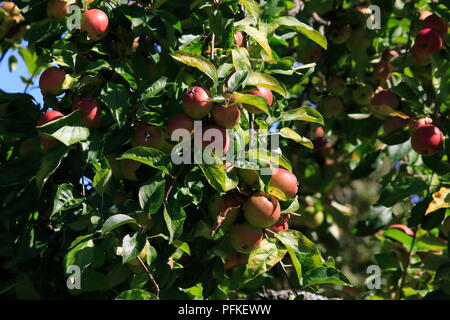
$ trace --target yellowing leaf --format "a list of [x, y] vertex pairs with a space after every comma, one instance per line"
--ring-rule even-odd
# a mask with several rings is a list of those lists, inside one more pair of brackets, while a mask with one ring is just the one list
[[259, 19], [260, 13], [260, 8], [258, 3], [253, 0], [239, 0], [239, 4], [240, 2], [250, 14], [252, 16], [257, 20]]
[[280, 134], [282, 137], [290, 139], [307, 147], [311, 149], [313, 149], [314, 146], [312, 142], [308, 139], [299, 135], [298, 133], [293, 130], [289, 128], [283, 128], [280, 130]]
[[430, 203], [425, 213], [425, 215], [427, 215], [431, 213], [440, 209], [446, 208], [450, 208], [450, 188], [446, 188], [442, 187], [440, 190], [432, 195], [433, 199]]
[[399, 111], [398, 111], [387, 105], [381, 104], [383, 105], [370, 105], [369, 108], [372, 112], [378, 115], [384, 116], [395, 117], [399, 117], [405, 119], [409, 119], [409, 116]]
[[273, 56], [272, 55], [272, 51], [269, 44], [266, 34], [255, 28], [248, 25], [238, 25], [237, 28], [245, 33], [256, 41], [264, 50], [267, 54], [269, 60], [272, 60]]
[[285, 87], [281, 84], [273, 77], [267, 74], [257, 73], [258, 72], [253, 72], [249, 77], [248, 81], [247, 82], [248, 85], [257, 86], [266, 88], [276, 92], [282, 95], [283, 97], [286, 96], [286, 91]]
[[202, 56], [190, 52], [182, 51], [178, 51], [171, 54], [174, 59], [187, 65], [194, 67], [198, 69], [204, 73], [209, 77], [216, 83], [218, 80], [218, 72], [215, 66], [208, 60]]

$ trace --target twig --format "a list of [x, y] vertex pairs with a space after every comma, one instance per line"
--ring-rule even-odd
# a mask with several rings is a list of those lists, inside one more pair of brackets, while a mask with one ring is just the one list
[[166, 193], [165, 198], [165, 202], [168, 202], [168, 199], [170, 194], [173, 189], [174, 185], [175, 186], [184, 166], [183, 164], [178, 170], [176, 174], [173, 178], [173, 181], [169, 187]]
[[143, 261], [138, 255], [137, 258], [140, 263], [145, 270], [145, 271], [147, 274], [150, 281], [151, 282], [154, 289], [156, 295], [159, 300], [160, 289], [158, 285], [153, 276], [146, 265]]
[[215, 37], [216, 37], [214, 32], [213, 31], [211, 38], [211, 61], [214, 62], [215, 58]]

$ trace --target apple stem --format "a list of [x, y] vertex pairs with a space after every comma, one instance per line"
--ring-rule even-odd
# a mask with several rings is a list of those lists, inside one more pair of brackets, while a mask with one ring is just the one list
[[142, 257], [137, 256], [137, 258], [140, 263], [144, 269], [147, 274], [150, 281], [151, 282], [154, 289], [155, 294], [159, 300], [159, 295], [160, 291], [159, 287], [153, 276], [149, 270], [147, 266], [141, 258]]

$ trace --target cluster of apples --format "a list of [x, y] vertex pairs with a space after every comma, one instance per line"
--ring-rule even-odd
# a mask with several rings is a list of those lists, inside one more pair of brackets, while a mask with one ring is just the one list
[[[448, 23], [444, 20], [435, 14], [431, 13], [426, 13], [428, 14], [422, 22], [423, 29], [416, 35], [415, 42], [411, 50], [411, 55], [415, 62], [420, 65], [427, 65], [431, 62], [430, 55], [434, 54], [439, 53], [443, 46], [443, 38], [447, 35], [448, 31]], [[422, 18], [424, 15], [422, 13]]]
[[8, 38], [13, 41], [17, 41], [21, 39], [25, 31], [25, 26], [21, 25], [24, 20], [25, 20], [21, 13], [20, 8], [14, 3], [10, 1], [4, 1], [0, 7], [0, 19], [1, 23], [0, 28], [0, 39]]

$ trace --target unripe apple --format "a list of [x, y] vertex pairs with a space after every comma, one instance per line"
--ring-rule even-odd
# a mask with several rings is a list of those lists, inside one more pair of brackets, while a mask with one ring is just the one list
[[215, 104], [212, 111], [212, 115], [215, 122], [217, 124], [224, 128], [229, 129], [234, 128], [240, 121], [240, 116], [241, 114], [239, 109], [236, 104], [227, 106], [223, 104]]
[[327, 80], [327, 90], [333, 95], [340, 96], [344, 94], [346, 90], [346, 84], [345, 80], [339, 77], [335, 76], [330, 76]]
[[[55, 110], [52, 110], [48, 111], [42, 115], [40, 117], [37, 122], [37, 126], [42, 126], [48, 123], [64, 117], [65, 116], [61, 113]], [[47, 150], [51, 148], [56, 142], [57, 141], [52, 138], [50, 138], [42, 136], [40, 138], [40, 142], [44, 149]]]
[[246, 254], [250, 253], [253, 249], [257, 247], [259, 243], [263, 240], [263, 234], [262, 230], [251, 225], [247, 223], [238, 224], [234, 225], [231, 231], [230, 238], [231, 244], [235, 251], [241, 253]]
[[288, 225], [289, 218], [289, 214], [285, 214], [280, 217], [280, 218], [275, 224], [268, 228], [270, 230], [276, 233], [290, 229], [289, 228], [289, 223]]
[[[202, 131], [202, 144], [203, 148], [204, 148], [211, 144], [216, 140], [216, 135], [218, 138], [220, 133], [223, 148], [222, 149], [224, 154], [228, 151], [230, 144], [230, 139], [228, 134], [224, 128], [214, 125], [210, 125], [205, 127], [204, 127]], [[210, 134], [211, 138], [206, 139], [205, 135], [206, 133]]]
[[[215, 220], [219, 214], [226, 211], [228, 205], [233, 202], [228, 200], [229, 195], [222, 196], [216, 193], [208, 202], [208, 211], [212, 219]], [[221, 228], [224, 230], [228, 229], [236, 220], [240, 212], [240, 208], [234, 208], [226, 214], [226, 218], [221, 222]]]
[[2, 5], [1, 4], [2, 9], [3, 9], [11, 15], [19, 15], [21, 12], [20, 8], [14, 3], [10, 1], [4, 1]]
[[299, 51], [298, 56], [299, 61], [305, 64], [315, 63], [319, 61], [321, 57], [322, 53], [322, 48], [318, 45], [314, 45], [312, 48], [306, 49], [301, 48]]
[[[272, 91], [266, 88], [262, 87], [257, 87], [257, 89], [246, 92], [246, 94], [249, 94], [262, 97], [266, 99], [268, 103], [268, 106], [271, 107], [273, 103], [273, 95]], [[244, 106], [247, 110], [247, 111], [255, 114], [259, 114], [263, 113], [263, 111], [255, 107], [255, 106], [244, 104]]]
[[99, 127], [101, 123], [102, 118], [101, 109], [98, 103], [92, 99], [88, 98], [84, 98], [74, 103], [72, 107], [72, 111], [76, 110], [81, 109], [83, 114], [83, 121], [86, 127], [90, 129], [95, 129]]
[[439, 34], [431, 29], [432, 28], [428, 28], [420, 31], [416, 37], [414, 46], [417, 48], [418, 53], [427, 54], [433, 54], [437, 53], [442, 49], [443, 45], [443, 41]]
[[184, 96], [183, 101], [183, 108], [185, 113], [190, 117], [195, 120], [199, 120], [205, 117], [212, 110], [213, 106], [213, 102], [208, 100], [211, 98], [211, 93], [207, 90], [198, 86], [194, 86], [187, 91]]
[[383, 83], [387, 81], [391, 75], [391, 66], [388, 61], [382, 60], [381, 59], [374, 67], [373, 75], [375, 79]]
[[441, 150], [443, 146], [444, 136], [441, 130], [434, 125], [430, 124], [428, 125], [424, 125], [417, 128], [412, 136], [411, 143], [413, 149], [419, 154], [423, 156], [429, 156], [433, 155], [437, 153]]
[[392, 108], [392, 109], [396, 109], [399, 107], [400, 101], [399, 97], [393, 92], [389, 90], [386, 89], [379, 92], [372, 98], [371, 103], [373, 105], [386, 105]]
[[51, 18], [53, 18], [57, 20], [62, 20], [69, 15], [69, 9], [70, 5], [74, 4], [76, 2], [74, 0], [68, 1], [67, 2], [63, 0], [50, 0], [47, 4], [47, 15]]
[[408, 124], [408, 120], [404, 119], [400, 117], [389, 117], [384, 123], [384, 130], [385, 134], [389, 134], [401, 128], [406, 128]]
[[181, 113], [176, 115], [171, 118], [170, 119], [167, 126], [167, 130], [170, 136], [173, 132], [178, 129], [182, 129], [186, 130], [191, 134], [193, 133], [194, 129], [194, 121], [184, 113]]
[[279, 220], [281, 212], [281, 208], [279, 202], [274, 196], [260, 192], [257, 192], [247, 199], [244, 205], [244, 215], [247, 221], [252, 225], [256, 227], [263, 228], [271, 226]]
[[[144, 247], [138, 255], [144, 263], [146, 263], [148, 247], [149, 249], [150, 245], [150, 244], [148, 240], [146, 240]], [[129, 265], [134, 266], [141, 266], [141, 264], [138, 259], [137, 256], [136, 258], [127, 262]]]
[[63, 70], [56, 67], [50, 67], [43, 72], [40, 77], [39, 82], [39, 86], [41, 90], [43, 95], [52, 95], [56, 96], [61, 94], [63, 91], [62, 87], [65, 79], [66, 74]]
[[157, 149], [161, 149], [164, 142], [164, 136], [162, 128], [142, 123], [136, 127], [134, 131], [134, 135], [132, 141], [132, 146], [135, 147], [141, 146], [146, 147]]
[[87, 32], [92, 40], [96, 41], [103, 39], [107, 35], [109, 26], [109, 19], [105, 12], [101, 10], [97, 9], [91, 9], [84, 12], [81, 23], [81, 30]]
[[448, 31], [448, 23], [444, 20], [435, 14], [428, 15], [422, 24], [425, 29], [429, 28], [433, 30], [438, 33], [441, 37], [445, 37], [447, 35]]
[[234, 35], [234, 37], [236, 44], [237, 47], [241, 47], [243, 46], [244, 38], [242, 32], [239, 30], [237, 30]]
[[447, 237], [449, 237], [450, 233], [450, 216], [447, 216], [444, 221], [440, 228], [442, 233]]
[[246, 264], [248, 259], [248, 255], [232, 252], [226, 258], [224, 264], [224, 269], [227, 270], [234, 268], [238, 266]]
[[325, 217], [323, 212], [321, 211], [311, 214], [305, 214], [300, 217], [300, 219], [301, 223], [310, 229], [317, 229], [323, 222]]
[[350, 37], [352, 33], [352, 28], [348, 25], [337, 26], [331, 25], [331, 29], [329, 37], [330, 41], [336, 44], [342, 44], [346, 42]]
[[372, 98], [374, 94], [374, 89], [369, 85], [361, 85], [352, 91], [352, 94], [354, 102], [359, 105], [368, 105], [371, 101]]
[[433, 122], [433, 121], [430, 117], [426, 116], [428, 117], [418, 118], [411, 118], [408, 123], [410, 133], [412, 136], [417, 129], [418, 128], [424, 125], [432, 124]]
[[324, 113], [327, 117], [332, 118], [338, 116], [342, 111], [344, 107], [342, 103], [340, 98], [336, 96], [327, 96], [322, 100], [321, 105], [324, 111]]
[[298, 182], [297, 178], [294, 174], [287, 170], [283, 168], [277, 168], [272, 171], [272, 176], [268, 184], [268, 188], [275, 188], [283, 193], [287, 199], [295, 197], [298, 191]]
[[410, 228], [402, 224], [393, 224], [388, 227], [388, 229], [396, 229], [401, 231], [410, 236], [414, 236], [414, 231]]
[[416, 45], [414, 45], [411, 49], [411, 56], [413, 60], [417, 65], [421, 66], [425, 66], [430, 64], [431, 62], [430, 55], [427, 53], [426, 53], [420, 48]]
[[259, 185], [259, 175], [257, 170], [249, 169], [239, 169], [238, 172], [239, 177], [241, 181], [250, 186], [255, 186]]

